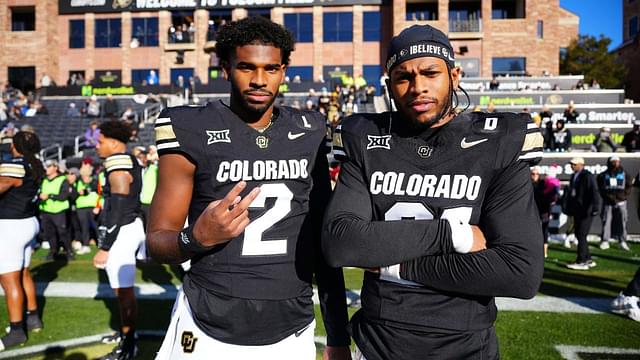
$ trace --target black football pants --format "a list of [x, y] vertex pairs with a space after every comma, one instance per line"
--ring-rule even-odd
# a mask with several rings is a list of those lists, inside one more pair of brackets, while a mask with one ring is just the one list
[[71, 255], [72, 253], [70, 242], [69, 226], [67, 220], [67, 215], [65, 211], [55, 214], [41, 212], [42, 229], [44, 233], [44, 240], [49, 242], [50, 246], [49, 255], [56, 255], [60, 246], [61, 246], [66, 250], [67, 256]]

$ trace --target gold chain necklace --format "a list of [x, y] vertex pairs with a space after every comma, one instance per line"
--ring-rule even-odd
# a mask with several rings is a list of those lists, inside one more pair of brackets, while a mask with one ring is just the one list
[[269, 120], [269, 123], [265, 126], [259, 129], [257, 127], [256, 129], [259, 133], [263, 133], [272, 126], [273, 122], [273, 113], [272, 113]]

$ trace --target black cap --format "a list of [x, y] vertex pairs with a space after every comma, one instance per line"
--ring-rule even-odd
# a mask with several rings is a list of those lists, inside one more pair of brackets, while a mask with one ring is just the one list
[[392, 38], [387, 57], [386, 66], [388, 72], [390, 73], [393, 67], [403, 62], [414, 58], [423, 57], [436, 57], [445, 61], [450, 67], [454, 67], [454, 55], [452, 47], [448, 38], [443, 32], [429, 25], [415, 25], [403, 30], [400, 34]]

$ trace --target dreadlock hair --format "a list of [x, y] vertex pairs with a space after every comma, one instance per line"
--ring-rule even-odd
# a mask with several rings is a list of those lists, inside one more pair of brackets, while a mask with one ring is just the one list
[[290, 55], [294, 48], [294, 41], [291, 32], [279, 25], [263, 17], [249, 17], [238, 21], [231, 22], [221, 27], [216, 36], [216, 41], [215, 52], [218, 58], [224, 63], [228, 64], [237, 47], [248, 45], [269, 45], [281, 50], [282, 64], [288, 65], [290, 61]]
[[117, 120], [112, 120], [101, 123], [99, 127], [101, 134], [105, 137], [114, 139], [124, 143], [125, 144], [129, 141], [132, 131], [129, 125], [121, 121]]
[[38, 136], [35, 133], [26, 131], [21, 131], [13, 136], [13, 145], [16, 151], [23, 155], [25, 159], [32, 169], [35, 180], [38, 182], [44, 177], [45, 171], [41, 161], [35, 156], [40, 152], [41, 146]]

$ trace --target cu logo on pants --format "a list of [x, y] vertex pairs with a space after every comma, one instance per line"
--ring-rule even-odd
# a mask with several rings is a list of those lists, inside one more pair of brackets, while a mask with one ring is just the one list
[[194, 337], [192, 332], [188, 331], [184, 331], [181, 336], [181, 344], [184, 353], [191, 353], [194, 351], [196, 343], [198, 339], [198, 338]]

